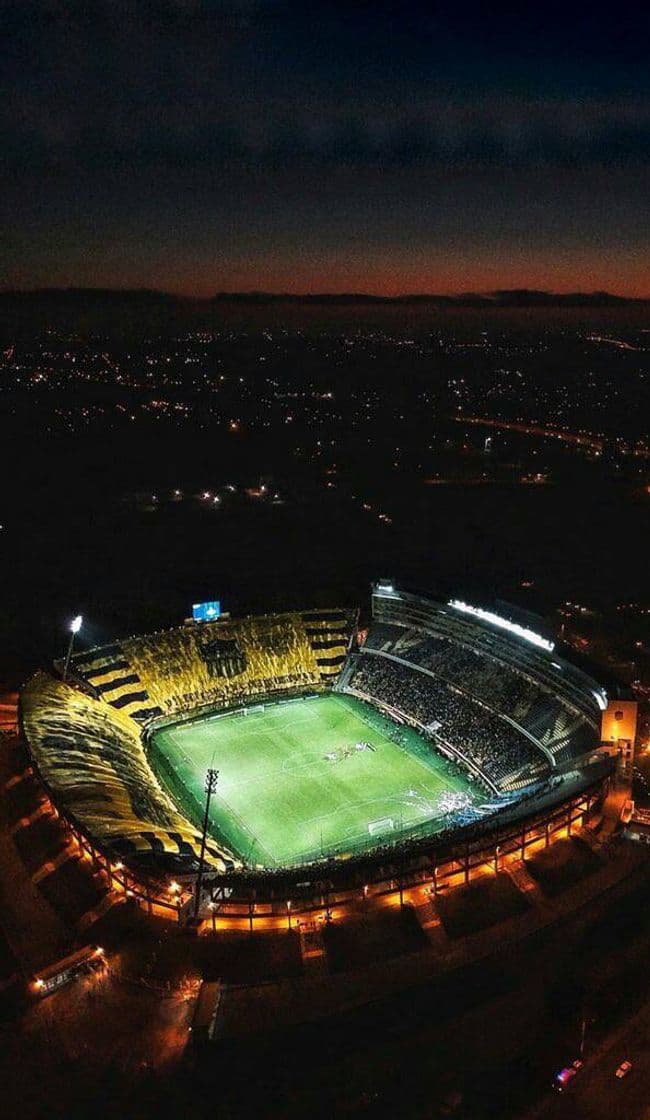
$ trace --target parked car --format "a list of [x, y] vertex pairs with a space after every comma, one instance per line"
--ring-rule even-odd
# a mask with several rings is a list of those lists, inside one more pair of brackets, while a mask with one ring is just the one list
[[633, 1067], [633, 1063], [629, 1060], [624, 1060], [619, 1066], [616, 1071], [615, 1075], [617, 1079], [623, 1079], [629, 1074]]

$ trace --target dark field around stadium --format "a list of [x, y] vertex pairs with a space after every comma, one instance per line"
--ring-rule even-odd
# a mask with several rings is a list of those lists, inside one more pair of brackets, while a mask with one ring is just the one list
[[[373, 478], [370, 496], [385, 482], [395, 493], [387, 509], [399, 511], [388, 527], [333, 491], [306, 492], [304, 476], [299, 496], [279, 506], [241, 505], [214, 513], [196, 504], [161, 504], [156, 510], [136, 508], [122, 500], [128, 485], [121, 465], [107, 465], [109, 450], [100, 448], [94, 476], [76, 483], [77, 503], [73, 509], [56, 478], [74, 471], [74, 455], [62, 462], [59, 448], [51, 469], [34, 479], [34, 465], [3, 457], [8, 478], [16, 471], [26, 479], [5, 515], [0, 565], [17, 607], [5, 619], [5, 640], [0, 651], [1, 679], [19, 686], [33, 667], [61, 654], [67, 621], [78, 609], [84, 612], [84, 629], [78, 648], [100, 645], [119, 636], [168, 627], [185, 618], [193, 601], [218, 597], [233, 615], [316, 606], [365, 603], [371, 581], [384, 573], [409, 586], [446, 588], [469, 599], [497, 596], [528, 604], [521, 580], [533, 580], [534, 594], [550, 605], [564, 599], [612, 602], [621, 586], [629, 599], [642, 597], [646, 574], [641, 552], [633, 555], [618, 547], [616, 534], [603, 536], [595, 564], [596, 525], [631, 524], [648, 509], [648, 499], [610, 484], [595, 492], [577, 480], [560, 487], [425, 487], [421, 479]], [[126, 450], [136, 484], [151, 485], [148, 474], [154, 461], [162, 465], [167, 485], [198, 486], [241, 473], [233, 462], [188, 473], [184, 447], [176, 457], [186, 465], [173, 472], [159, 443]], [[284, 473], [279, 484], [294, 489], [296, 481]]]
[[157, 732], [151, 757], [177, 802], [200, 824], [205, 771], [210, 765], [219, 769], [219, 783], [211, 811], [211, 831], [247, 863], [269, 867], [307, 862], [330, 854], [353, 853], [427, 828], [435, 833], [455, 795], [468, 798], [469, 781], [410, 728], [398, 726], [361, 701], [349, 696], [328, 696], [274, 704], [261, 710], [250, 709], [244, 714], [210, 717]]

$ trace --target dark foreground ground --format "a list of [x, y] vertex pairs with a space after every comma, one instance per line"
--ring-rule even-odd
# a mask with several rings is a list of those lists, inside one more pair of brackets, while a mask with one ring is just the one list
[[[7, 1115], [69, 1117], [224, 1117], [381, 1116], [473, 1118], [535, 1116], [600, 1118], [622, 1108], [629, 1120], [642, 1120], [646, 1099], [641, 1086], [648, 1073], [647, 954], [650, 932], [647, 902], [650, 868], [642, 864], [628, 878], [585, 908], [513, 944], [500, 946], [499, 923], [512, 917], [513, 900], [504, 876], [486, 881], [483, 900], [471, 889], [473, 906], [485, 904], [485, 918], [495, 933], [491, 955], [404, 991], [316, 1022], [260, 1034], [253, 1028], [256, 998], [268, 999], [268, 986], [279, 978], [289, 988], [302, 982], [302, 965], [296, 931], [255, 935], [227, 933], [195, 940], [161, 925], [153, 928], [126, 905], [116, 907], [93, 928], [93, 939], [105, 943], [111, 964], [107, 977], [84, 979], [47, 1000], [30, 1005], [4, 1003], [0, 1053], [0, 1075]], [[334, 983], [375, 961], [388, 973], [398, 954], [421, 951], [425, 939], [410, 907], [331, 927], [326, 938], [326, 983]], [[192, 1046], [189, 1028], [199, 975], [222, 978], [233, 1001], [250, 984], [250, 1024], [238, 1022], [239, 1036], [226, 1033], [203, 1050]], [[554, 1072], [578, 1055], [584, 1019], [586, 1064], [569, 1096], [559, 1098], [549, 1090]], [[468, 902], [462, 890], [439, 908], [454, 945], [460, 944]], [[635, 1060], [634, 1074], [623, 1084], [614, 1079], [614, 1069], [625, 1056]]]
[[[149, 920], [128, 901], [113, 906], [89, 927], [85, 921], [105, 899], [107, 888], [88, 863], [70, 857], [43, 876], [43, 866], [66, 850], [62, 823], [37, 814], [43, 795], [35, 779], [24, 776], [25, 755], [15, 738], [0, 739], [0, 912], [6, 935], [0, 938], [0, 1081], [5, 1114], [26, 1117], [208, 1117], [398, 1116], [420, 1118], [453, 1115], [462, 1120], [547, 1116], [598, 1119], [619, 1112], [631, 1120], [645, 1120], [648, 1047], [650, 863], [616, 836], [604, 845], [584, 834], [561, 840], [515, 869], [503, 869], [438, 896], [433, 925], [423, 890], [408, 893], [405, 909], [375, 901], [323, 930], [323, 955], [315, 974], [303, 962], [297, 929], [255, 933], [219, 930], [196, 939], [175, 925]], [[105, 947], [108, 963], [106, 974], [83, 978], [45, 1000], [25, 999], [25, 978], [84, 939]], [[224, 1009], [216, 1041], [201, 1050], [189, 1031], [200, 978], [222, 980]], [[559, 1097], [549, 1089], [555, 1072], [578, 1056], [583, 1032], [585, 1065], [568, 1094]], [[626, 1082], [616, 1081], [615, 1068], [626, 1057], [635, 1062]], [[322, 1017], [299, 1021], [319, 1008]]]

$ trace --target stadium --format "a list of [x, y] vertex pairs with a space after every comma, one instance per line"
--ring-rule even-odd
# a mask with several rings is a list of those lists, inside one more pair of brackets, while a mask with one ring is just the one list
[[112, 891], [125, 893], [145, 909], [187, 922], [208, 921], [214, 913], [260, 922], [282, 913], [306, 914], [356, 901], [370, 888], [401, 891], [414, 883], [433, 882], [433, 889], [470, 879], [477, 870], [515, 853], [524, 855], [582, 828], [603, 803], [619, 745], [602, 741], [605, 716], [621, 702], [611, 681], [605, 686], [516, 612], [433, 598], [380, 581], [373, 586], [371, 622], [360, 629], [358, 610], [318, 609], [244, 618], [216, 617], [78, 652], [52, 673], [38, 672], [23, 688], [20, 699], [21, 728], [35, 772], [72, 837], [106, 875]]

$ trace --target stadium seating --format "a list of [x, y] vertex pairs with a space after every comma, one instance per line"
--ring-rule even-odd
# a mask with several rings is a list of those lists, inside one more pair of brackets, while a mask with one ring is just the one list
[[482, 653], [520, 674], [525, 674], [580, 714], [598, 733], [600, 724], [600, 713], [595, 696], [596, 682], [575, 665], [555, 657], [549, 657], [548, 653], [503, 631], [484, 626], [444, 605], [417, 595], [399, 593], [385, 598], [380, 593], [373, 596], [373, 625], [390, 626], [404, 634], [410, 630], [413, 635], [420, 634], [420, 639], [445, 638], [454, 643]]
[[[381, 603], [380, 621], [373, 623], [364, 648], [397, 657], [408, 663], [425, 669], [491, 707], [496, 712], [514, 721], [549, 753], [556, 765], [563, 765], [579, 758], [598, 746], [600, 721], [594, 694], [595, 683], [566, 663], [561, 664], [526, 648], [524, 642], [515, 648], [510, 640], [463, 619], [458, 619], [431, 604], [414, 607], [410, 602], [398, 603]], [[383, 621], [384, 616], [403, 619], [403, 624]]]
[[[155, 718], [181, 716], [204, 707], [228, 709], [266, 697], [283, 697], [337, 686], [402, 715], [462, 761], [505, 801], [561, 768], [567, 769], [597, 746], [599, 727], [593, 681], [565, 663], [554, 662], [414, 596], [401, 602], [394, 597], [378, 607], [361, 652], [348, 656], [355, 615], [339, 610], [317, 610], [186, 625], [162, 632], [125, 639], [88, 651], [80, 651], [72, 658], [70, 685], [40, 673], [24, 688], [20, 701], [23, 727], [35, 765], [62, 811], [101, 846], [124, 857], [164, 856], [189, 870], [196, 867], [200, 842], [196, 826], [179, 811], [150, 768], [141, 731]], [[223, 870], [238, 865], [231, 852], [211, 839], [206, 853], [211, 866]]]
[[[102, 847], [118, 856], [166, 855], [189, 870], [196, 866], [201, 840], [197, 830], [176, 808], [161, 787], [149, 766], [137, 727], [127, 716], [105, 704], [44, 673], [38, 673], [25, 687], [21, 695], [21, 716], [23, 729], [40, 776], [63, 812]], [[205, 857], [212, 868], [224, 870], [234, 865], [233, 856], [210, 841]]]
[[459, 750], [500, 789], [506, 791], [548, 773], [549, 764], [542, 752], [516, 728], [479, 703], [448, 684], [418, 669], [381, 655], [368, 652], [360, 656], [348, 686], [350, 690], [396, 710], [415, 721], [443, 744]]
[[351, 616], [337, 609], [265, 616], [187, 626], [134, 638], [79, 654], [73, 660], [74, 671], [106, 701], [141, 723], [159, 715], [182, 712], [206, 705], [222, 706], [257, 696], [322, 687], [334, 681], [346, 657], [352, 622]]

